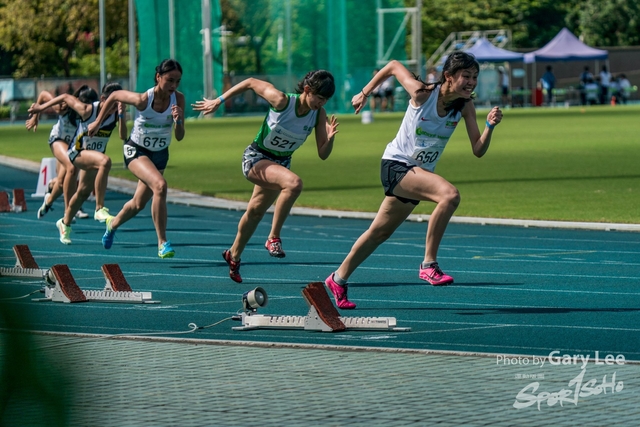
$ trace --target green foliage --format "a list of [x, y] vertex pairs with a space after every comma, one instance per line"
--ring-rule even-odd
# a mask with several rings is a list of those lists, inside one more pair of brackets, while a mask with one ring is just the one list
[[[113, 76], [123, 76], [128, 74], [129, 70], [129, 49], [128, 40], [122, 39], [117, 41], [111, 46], [106, 47], [105, 54], [106, 68]], [[81, 56], [77, 56], [71, 59], [72, 73], [73, 76], [94, 76], [100, 74], [100, 57], [99, 53], [90, 53]]]
[[580, 27], [586, 43], [597, 46], [631, 46], [640, 44], [640, 5], [637, 0], [586, 0], [577, 14]]
[[[640, 132], [640, 123], [636, 120], [640, 107], [603, 107], [506, 110], [503, 122], [497, 127], [487, 155], [479, 159], [472, 155], [464, 124], [455, 132], [435, 171], [460, 189], [462, 201], [455, 215], [462, 216], [635, 223], [640, 223], [640, 177], [637, 166], [637, 136]], [[383, 197], [379, 176], [380, 159], [386, 145], [395, 136], [402, 118], [401, 113], [375, 114], [373, 124], [362, 125], [359, 116], [342, 116], [332, 155], [325, 162], [318, 158], [313, 136], [293, 155], [292, 170], [300, 175], [304, 183], [304, 190], [296, 205], [343, 210], [376, 211]], [[253, 186], [242, 176], [240, 166], [243, 149], [252, 141], [263, 117], [187, 121], [185, 140], [171, 144], [171, 158], [165, 174], [171, 187], [202, 194], [238, 200], [249, 200]], [[51, 156], [46, 142], [50, 126], [41, 125], [37, 134], [25, 132], [22, 126], [0, 127], [0, 151], [3, 155], [25, 158], [39, 162], [41, 158]], [[111, 175], [132, 179], [131, 173], [122, 167], [122, 145], [114, 135], [106, 152], [114, 160]], [[435, 204], [423, 202], [415, 209], [415, 213], [430, 213]], [[487, 111], [478, 112], [478, 125], [483, 126]]]
[[[8, 0], [0, 4], [0, 47], [13, 55], [14, 77], [62, 76], [68, 77], [72, 75], [72, 58], [87, 53], [97, 53], [99, 28], [98, 9], [98, 0]], [[105, 19], [106, 45], [110, 46], [127, 36], [127, 2], [119, 0], [105, 0]]]

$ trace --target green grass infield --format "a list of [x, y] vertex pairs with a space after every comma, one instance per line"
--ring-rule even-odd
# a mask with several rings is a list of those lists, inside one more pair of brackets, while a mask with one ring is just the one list
[[[462, 201], [455, 215], [478, 217], [603, 222], [640, 223], [640, 106], [597, 107], [546, 108], [505, 110], [503, 122], [496, 127], [488, 153], [478, 160], [472, 153], [464, 125], [460, 123], [435, 170], [459, 189]], [[376, 211], [383, 197], [379, 176], [380, 160], [386, 144], [394, 138], [402, 119], [402, 113], [376, 113], [371, 124], [362, 124], [360, 115], [339, 115], [340, 124], [332, 155], [325, 162], [318, 158], [313, 134], [293, 156], [292, 168], [304, 181], [304, 190], [295, 206], [360, 211]], [[246, 201], [251, 197], [252, 185], [241, 174], [242, 151], [253, 140], [263, 117], [238, 117], [188, 121], [184, 141], [171, 143], [169, 164], [165, 174], [170, 187], [210, 196]], [[52, 157], [46, 142], [52, 125], [42, 124], [37, 133], [27, 132], [23, 126], [0, 126], [0, 154], [38, 161], [44, 157]], [[113, 160], [112, 176], [135, 179], [123, 166], [122, 145], [115, 130], [106, 152]], [[429, 214], [434, 203], [422, 202], [413, 213]], [[488, 110], [478, 109], [478, 120], [482, 130]]]

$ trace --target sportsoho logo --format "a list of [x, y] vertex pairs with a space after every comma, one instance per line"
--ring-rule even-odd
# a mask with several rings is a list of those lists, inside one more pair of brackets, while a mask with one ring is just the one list
[[616, 371], [610, 372], [601, 377], [588, 379], [587, 370], [590, 362], [593, 366], [612, 367], [625, 365], [625, 356], [620, 354], [616, 356], [609, 354], [603, 356], [597, 351], [593, 354], [563, 354], [559, 351], [551, 351], [547, 357], [541, 356], [528, 356], [496, 355], [496, 364], [501, 366], [542, 367], [575, 366], [580, 367], [580, 372], [574, 377], [568, 381], [567, 386], [557, 390], [548, 390], [539, 380], [545, 380], [545, 373], [527, 374], [516, 374], [515, 379], [536, 379], [518, 391], [513, 404], [514, 408], [521, 409], [536, 405], [539, 412], [543, 403], [549, 406], [572, 404], [576, 406], [581, 399], [602, 394], [613, 394], [621, 392], [624, 388], [624, 382], [616, 380]]

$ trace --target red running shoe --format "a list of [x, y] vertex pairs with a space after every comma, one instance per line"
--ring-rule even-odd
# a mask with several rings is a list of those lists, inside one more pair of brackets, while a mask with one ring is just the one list
[[226, 261], [229, 266], [229, 277], [234, 281], [238, 283], [242, 283], [242, 279], [240, 273], [240, 260], [234, 261], [232, 258], [229, 250], [225, 250], [222, 254], [223, 259]]
[[280, 258], [284, 258], [286, 255], [282, 248], [282, 243], [280, 238], [276, 237], [275, 238], [266, 240], [265, 247], [268, 251], [272, 257]]

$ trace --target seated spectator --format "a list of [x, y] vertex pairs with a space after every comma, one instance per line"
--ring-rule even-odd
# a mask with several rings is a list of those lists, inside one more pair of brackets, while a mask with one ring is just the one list
[[618, 81], [619, 98], [620, 103], [625, 104], [628, 100], [630, 95], [631, 87], [631, 83], [627, 78], [625, 74], [620, 74], [617, 79]]

